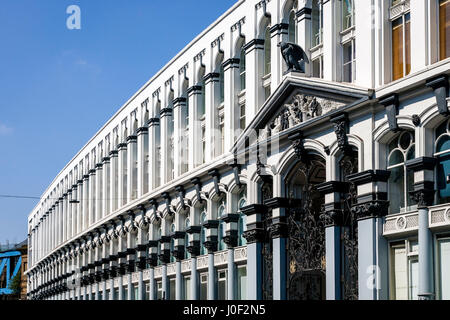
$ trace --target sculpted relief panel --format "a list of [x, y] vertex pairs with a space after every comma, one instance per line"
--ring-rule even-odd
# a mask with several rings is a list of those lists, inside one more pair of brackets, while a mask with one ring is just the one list
[[305, 94], [295, 94], [290, 100], [290, 102], [283, 105], [272, 120], [268, 124], [265, 131], [267, 136], [270, 136], [295, 126], [301, 123], [330, 112], [344, 105], [344, 103]]

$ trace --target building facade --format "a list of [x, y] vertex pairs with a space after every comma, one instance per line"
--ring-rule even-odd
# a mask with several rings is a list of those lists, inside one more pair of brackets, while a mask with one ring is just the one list
[[[240, 0], [150, 79], [92, 138], [56, 177], [28, 218], [29, 241], [28, 292], [30, 299], [116, 300], [135, 299], [450, 299], [450, 235], [450, 131], [449, 112], [450, 0]], [[288, 70], [279, 47], [281, 41], [299, 44], [308, 56], [304, 72]]]

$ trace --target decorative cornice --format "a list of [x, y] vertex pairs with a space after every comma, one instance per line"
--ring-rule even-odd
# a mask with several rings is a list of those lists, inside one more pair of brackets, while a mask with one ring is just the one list
[[264, 39], [253, 39], [251, 40], [243, 46], [243, 47], [246, 52], [247, 53], [256, 48], [263, 49], [264, 47]]
[[190, 87], [187, 89], [187, 94], [190, 95], [192, 93], [196, 94], [200, 94], [202, 91], [202, 86], [199, 85], [195, 85]]
[[127, 143], [133, 143], [137, 142], [137, 136], [135, 135], [131, 135], [126, 138]]
[[164, 108], [160, 110], [160, 116], [161, 118], [167, 116], [172, 116], [172, 108]]
[[419, 157], [409, 160], [407, 160], [405, 164], [407, 169], [415, 172], [425, 170], [434, 170], [434, 168], [437, 162], [436, 158], [432, 157]]

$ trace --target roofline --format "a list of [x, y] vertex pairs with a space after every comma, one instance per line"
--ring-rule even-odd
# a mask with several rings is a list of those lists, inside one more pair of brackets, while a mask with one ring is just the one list
[[88, 141], [64, 167], [59, 172], [41, 195], [41, 198], [29, 214], [28, 217], [29, 218], [37, 208], [42, 199], [42, 196], [48, 192], [50, 188], [64, 170], [66, 170], [72, 163], [86, 148], [92, 141], [96, 139], [105, 128], [132, 102], [149, 86], [166, 70], [181, 56], [204, 36], [212, 29], [247, 0], [240, 0], [236, 3], [205, 29], [190, 42], [176, 55], [142, 86], [132, 97], [128, 99], [110, 119], [91, 137]]

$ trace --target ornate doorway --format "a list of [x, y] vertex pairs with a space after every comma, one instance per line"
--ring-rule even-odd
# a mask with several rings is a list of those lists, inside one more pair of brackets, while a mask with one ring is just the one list
[[286, 188], [287, 196], [291, 201], [286, 213], [288, 226], [287, 253], [287, 300], [320, 300], [325, 299], [325, 234], [324, 224], [321, 218], [321, 209], [324, 203], [324, 196], [317, 190], [316, 185], [325, 182], [325, 162], [322, 158], [310, 156], [305, 162], [301, 162], [294, 167], [286, 181]]

